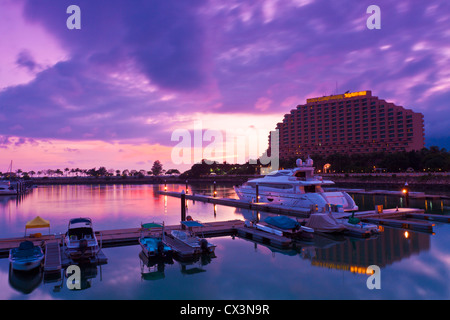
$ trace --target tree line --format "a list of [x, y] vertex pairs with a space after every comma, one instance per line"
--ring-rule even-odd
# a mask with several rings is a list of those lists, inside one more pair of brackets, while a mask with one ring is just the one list
[[[341, 154], [337, 153], [326, 155], [310, 155], [314, 162], [314, 166], [316, 170], [322, 172], [325, 165], [330, 164], [328, 172], [345, 173], [402, 172], [446, 172], [450, 171], [450, 154], [445, 148], [441, 148], [434, 146], [417, 151], [386, 153], [381, 152], [362, 154]], [[195, 164], [188, 170], [181, 174], [180, 178], [188, 178], [205, 176], [210, 175], [246, 175], [259, 174], [262, 166], [259, 161], [255, 164], [237, 164], [219, 163], [209, 164], [204, 159], [202, 162]], [[295, 168], [298, 157], [288, 159], [279, 159], [279, 168]]]
[[[440, 149], [436, 145], [416, 151], [387, 153], [382, 152], [362, 154], [337, 154], [337, 153], [326, 155], [311, 155], [316, 169], [323, 169], [326, 164], [330, 164], [329, 172], [343, 173], [360, 172], [368, 173], [375, 172], [446, 172], [450, 171], [450, 153], [444, 148]], [[292, 159], [280, 160], [280, 166], [285, 168], [294, 167], [297, 157]]]
[[110, 177], [114, 176], [121, 177], [132, 177], [157, 176], [164, 174], [172, 175], [173, 174], [180, 174], [179, 170], [175, 169], [171, 169], [167, 170], [163, 169], [163, 166], [159, 160], [156, 160], [153, 164], [152, 168], [148, 171], [143, 169], [139, 170], [131, 169], [133, 170], [125, 169], [123, 170], [107, 169], [103, 165], [97, 169], [96, 167], [89, 169], [72, 168], [58, 169], [50, 169], [34, 171], [35, 170], [25, 171], [18, 169], [14, 172], [8, 172], [4, 173], [0, 172], [0, 177], [5, 178], [32, 178], [36, 176], [43, 177]]

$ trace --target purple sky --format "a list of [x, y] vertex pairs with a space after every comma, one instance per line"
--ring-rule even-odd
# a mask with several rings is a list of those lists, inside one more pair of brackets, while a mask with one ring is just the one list
[[[371, 90], [374, 95], [424, 114], [426, 145], [436, 145], [450, 149], [450, 1], [335, 1], [311, 0], [220, 1], [216, 0], [131, 0], [0, 0], [0, 134], [1, 172], [12, 159], [25, 168], [76, 167], [108, 166], [120, 169], [148, 166], [159, 157], [167, 168], [171, 167], [170, 151], [177, 143], [170, 140], [174, 129], [192, 130], [194, 120], [202, 120], [203, 128], [225, 130], [231, 125], [262, 130], [263, 139], [290, 110], [310, 97], [334, 94], [338, 85], [338, 92]], [[73, 3], [81, 7], [81, 30], [68, 30], [66, 8]], [[381, 7], [381, 30], [368, 30], [366, 8], [373, 3]]]

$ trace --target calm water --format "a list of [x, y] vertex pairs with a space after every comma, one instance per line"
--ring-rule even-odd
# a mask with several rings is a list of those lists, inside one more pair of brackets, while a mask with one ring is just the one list
[[[105, 265], [83, 268], [82, 291], [71, 291], [66, 287], [65, 280], [54, 282], [44, 282], [38, 273], [26, 279], [9, 277], [9, 259], [0, 259], [0, 299], [237, 299], [269, 299], [273, 300], [314, 299], [450, 299], [450, 224], [436, 223], [435, 235], [387, 228], [377, 238], [365, 240], [342, 237], [329, 238], [317, 237], [312, 243], [298, 243], [294, 249], [282, 251], [236, 237], [222, 237], [210, 239], [217, 245], [215, 258], [198, 260], [189, 264], [182, 264], [175, 260], [171, 263], [147, 267], [139, 257], [140, 249], [139, 245], [104, 249], [109, 262]], [[162, 221], [169, 225], [180, 223], [180, 200], [156, 194], [162, 186], [119, 186], [45, 186], [35, 189], [19, 202], [14, 198], [0, 197], [0, 231], [3, 237], [23, 236], [25, 223], [38, 215], [51, 221], [51, 233], [65, 233], [69, 218], [87, 216], [92, 218], [96, 230], [116, 228], [138, 227], [141, 222]], [[204, 222], [248, 218], [256, 213], [250, 211], [189, 201], [188, 212], [193, 218]], [[373, 196], [356, 196], [355, 200], [361, 209], [372, 209], [376, 203], [387, 207], [403, 206], [401, 200], [395, 197]], [[450, 214], [450, 204], [439, 201], [412, 200], [411, 206], [423, 208], [430, 212], [441, 214]], [[377, 264], [381, 269], [381, 290], [369, 290], [366, 285], [368, 277], [364, 272], [367, 266]], [[231, 187], [219, 187], [219, 196], [236, 197]], [[210, 187], [194, 187], [195, 192], [212, 193]], [[171, 185], [168, 190], [181, 191], [183, 186]]]

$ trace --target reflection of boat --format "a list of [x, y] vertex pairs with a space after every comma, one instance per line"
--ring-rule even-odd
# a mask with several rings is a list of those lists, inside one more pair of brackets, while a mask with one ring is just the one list
[[[92, 286], [92, 280], [96, 278], [98, 274], [98, 271], [97, 264], [87, 263], [80, 263], [82, 264], [77, 264], [80, 269], [79, 279], [75, 280], [78, 285], [79, 283], [79, 287], [75, 286], [71, 287], [67, 286], [69, 290], [83, 290], [90, 289]], [[64, 270], [63, 274], [67, 275], [67, 270], [68, 269]], [[70, 277], [66, 280], [70, 281]]]
[[[334, 184], [334, 181], [323, 180], [322, 177], [314, 175], [313, 161], [309, 159], [304, 163], [299, 158], [297, 161], [297, 168], [275, 171], [261, 178], [253, 179], [239, 187], [234, 187], [239, 199], [248, 202], [263, 202], [309, 210], [313, 207], [317, 206], [319, 211], [323, 211], [327, 205], [331, 205], [335, 211], [355, 211], [359, 209], [352, 198], [345, 192], [325, 192], [321, 186]], [[258, 185], [258, 195], [256, 195], [256, 188]]]
[[11, 287], [20, 292], [24, 294], [29, 294], [39, 287], [43, 279], [43, 273], [41, 268], [36, 268], [32, 270], [26, 272], [14, 270], [10, 264], [9, 273], [9, 283]]
[[159, 257], [155, 256], [151, 257], [146, 256], [142, 250], [139, 254], [141, 265], [141, 278], [144, 280], [157, 280], [166, 278], [164, 272], [166, 263], [169, 264], [173, 264], [172, 258], [168, 256], [163, 257]]
[[163, 256], [161, 257], [172, 255], [173, 251], [172, 248], [167, 245], [164, 241], [165, 234], [164, 233], [164, 226], [159, 224], [152, 223], [142, 224], [142, 228], [150, 229], [153, 228], [162, 228], [161, 236], [141, 236], [139, 242], [140, 245], [144, 254], [148, 257]]
[[203, 227], [203, 225], [196, 221], [182, 221], [182, 223], [190, 229], [189, 231], [177, 230], [171, 230], [171, 234], [174, 238], [179, 240], [185, 243], [189, 246], [193, 248], [198, 249], [205, 253], [214, 253], [216, 245], [209, 243], [205, 238], [198, 238], [192, 230], [193, 227]]
[[30, 241], [25, 241], [20, 243], [19, 247], [11, 249], [9, 255], [9, 260], [14, 270], [27, 271], [40, 267], [43, 261], [44, 257], [43, 251], [40, 246], [36, 246]]
[[70, 220], [69, 223], [68, 230], [65, 237], [65, 242], [67, 249], [68, 254], [73, 258], [86, 258], [95, 256], [99, 250], [98, 242], [93, 229], [92, 222], [90, 218], [76, 218]]
[[2, 181], [4, 180], [0, 181], [0, 195], [17, 195], [17, 190], [14, 189], [12, 185], [11, 187], [10, 181]]

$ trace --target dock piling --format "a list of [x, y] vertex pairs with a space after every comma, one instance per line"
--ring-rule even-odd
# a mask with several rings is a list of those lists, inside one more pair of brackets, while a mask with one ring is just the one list
[[[186, 195], [184, 191], [184, 189], [181, 194], [181, 221], [186, 221]], [[183, 230], [185, 227], [183, 224], [182, 226]]]

